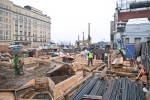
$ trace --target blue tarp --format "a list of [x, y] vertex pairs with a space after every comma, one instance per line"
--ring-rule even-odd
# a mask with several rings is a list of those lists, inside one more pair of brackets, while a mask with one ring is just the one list
[[17, 45], [12, 45], [8, 47], [12, 50], [20, 51], [22, 48], [21, 46]]
[[126, 57], [127, 59], [134, 58], [135, 58], [135, 49], [134, 44], [127, 44], [125, 45]]

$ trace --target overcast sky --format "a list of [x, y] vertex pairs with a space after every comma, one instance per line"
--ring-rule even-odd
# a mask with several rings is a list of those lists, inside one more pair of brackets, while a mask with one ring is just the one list
[[113, 13], [115, 12], [115, 8], [116, 0], [10, 0], [14, 2], [14, 4], [19, 5], [23, 7], [26, 5], [29, 5], [43, 11], [43, 13], [51, 17], [51, 37], [55, 42], [64, 41], [69, 41], [74, 42], [78, 39], [78, 35], [80, 35], [80, 39], [82, 39], [82, 34], [84, 31], [85, 35], [85, 38], [87, 38], [88, 32], [88, 23], [91, 23], [91, 32], [92, 42], [98, 42], [103, 40], [105, 41], [109, 41], [110, 39], [110, 21], [113, 20]]

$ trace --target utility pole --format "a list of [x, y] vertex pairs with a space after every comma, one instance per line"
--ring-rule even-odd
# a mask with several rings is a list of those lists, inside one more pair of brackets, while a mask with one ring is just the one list
[[83, 33], [83, 42], [84, 40], [84, 31]]
[[88, 41], [88, 47], [89, 47], [91, 39], [90, 34], [90, 24], [92, 23], [88, 23], [88, 39], [89, 43]]

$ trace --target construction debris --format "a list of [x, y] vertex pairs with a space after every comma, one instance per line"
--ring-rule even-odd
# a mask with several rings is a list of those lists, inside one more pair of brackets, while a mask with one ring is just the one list
[[[20, 59], [24, 60], [24, 70], [25, 74], [20, 76], [15, 75], [13, 67], [13, 63], [7, 61], [0, 62], [0, 80], [1, 78], [0, 85], [0, 89], [14, 89], [16, 92], [16, 96], [13, 94], [15, 98], [20, 99], [37, 99], [60, 100], [80, 100], [82, 99], [87, 100], [91, 99], [98, 100], [141, 100], [144, 98], [143, 94], [143, 86], [140, 84], [141, 82], [134, 80], [138, 73], [137, 69], [135, 74], [136, 64], [132, 65], [131, 66], [130, 61], [123, 61], [123, 58], [119, 55], [115, 56], [118, 51], [113, 52], [116, 53], [112, 56], [112, 54], [103, 55], [102, 60], [93, 59], [93, 66], [87, 66], [88, 62], [86, 56], [82, 56], [79, 54], [63, 54], [63, 56], [58, 54], [57, 57], [52, 57], [52, 55], [45, 55], [48, 54], [55, 54], [48, 51], [45, 52], [41, 51], [36, 52], [32, 52], [33, 57], [29, 57], [21, 58]], [[5, 53], [11, 62], [12, 60], [11, 55]], [[3, 98], [1, 95], [0, 99]], [[107, 56], [107, 59], [104, 57]], [[108, 57], [111, 55], [112, 57]], [[5, 56], [1, 57], [4, 58]], [[28, 53], [28, 51], [25, 52]], [[22, 54], [22, 52], [19, 53]]]

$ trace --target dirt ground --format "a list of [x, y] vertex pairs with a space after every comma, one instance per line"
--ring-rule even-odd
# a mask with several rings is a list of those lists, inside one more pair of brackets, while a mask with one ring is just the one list
[[0, 89], [15, 89], [20, 87], [26, 83], [30, 80], [39, 76], [45, 76], [47, 71], [48, 71], [49, 67], [49, 65], [39, 65], [41, 66], [32, 70], [25, 70], [24, 68], [24, 75], [15, 75], [14, 69], [12, 69], [4, 67], [0, 67]]

